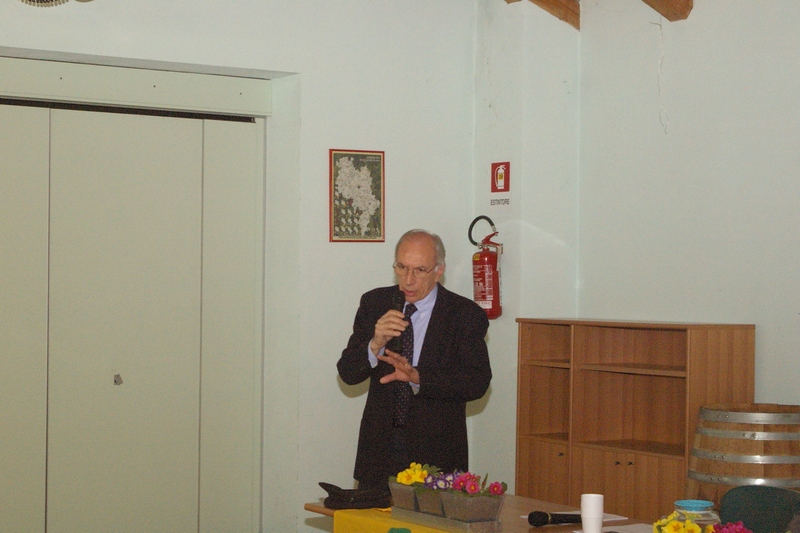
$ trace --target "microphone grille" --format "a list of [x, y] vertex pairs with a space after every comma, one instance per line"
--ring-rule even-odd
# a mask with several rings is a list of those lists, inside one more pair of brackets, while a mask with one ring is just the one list
[[542, 526], [550, 524], [550, 516], [548, 513], [540, 511], [534, 511], [529, 514], [528, 519], [529, 525], [537, 527]]

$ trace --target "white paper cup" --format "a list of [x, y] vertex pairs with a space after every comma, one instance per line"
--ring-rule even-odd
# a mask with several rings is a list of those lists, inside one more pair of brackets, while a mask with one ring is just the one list
[[603, 521], [603, 494], [581, 494], [581, 518], [582, 528], [584, 533], [601, 533]]
[[604, 496], [601, 494], [581, 494], [581, 513], [585, 513], [588, 515], [603, 515], [603, 506]]

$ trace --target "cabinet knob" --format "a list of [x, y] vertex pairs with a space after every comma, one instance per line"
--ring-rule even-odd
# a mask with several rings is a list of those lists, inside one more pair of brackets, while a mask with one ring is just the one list
[[565, 455], [564, 452], [560, 452], [556, 455], [559, 457], [561, 457]]
[[621, 465], [621, 461], [615, 461], [615, 465]]

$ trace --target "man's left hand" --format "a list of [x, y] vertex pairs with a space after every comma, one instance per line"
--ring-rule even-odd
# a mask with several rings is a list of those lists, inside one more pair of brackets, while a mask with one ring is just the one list
[[383, 376], [379, 381], [384, 384], [394, 381], [402, 381], [419, 384], [420, 377], [417, 369], [410, 364], [405, 357], [391, 350], [385, 349], [383, 355], [377, 355], [378, 359], [394, 366], [395, 370], [393, 373]]

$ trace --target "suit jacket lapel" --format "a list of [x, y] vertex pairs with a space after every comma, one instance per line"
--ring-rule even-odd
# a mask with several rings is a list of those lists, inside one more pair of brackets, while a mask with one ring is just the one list
[[438, 291], [436, 301], [431, 313], [431, 316], [420, 353], [420, 357], [418, 362], [418, 366], [423, 365], [426, 361], [426, 354], [439, 352], [441, 343], [448, 337], [442, 333], [449, 328], [451, 301], [451, 293], [441, 285], [438, 285]]

